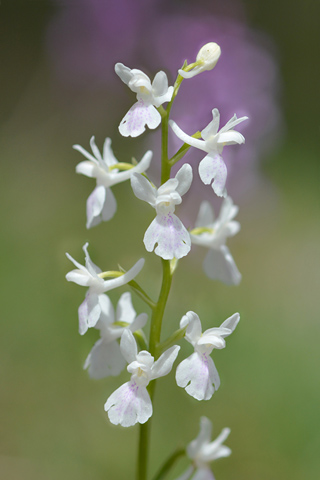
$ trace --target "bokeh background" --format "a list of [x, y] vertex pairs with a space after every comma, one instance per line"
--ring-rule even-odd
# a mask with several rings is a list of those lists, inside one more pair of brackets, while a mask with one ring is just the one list
[[[154, 254], [146, 254], [141, 239], [153, 215], [150, 208], [132, 196], [128, 183], [114, 187], [119, 207], [115, 219], [89, 231], [85, 229], [85, 200], [94, 187], [94, 181], [74, 174], [74, 168], [82, 157], [70, 147], [77, 142], [87, 148], [92, 133], [101, 147], [105, 136], [112, 136], [114, 152], [120, 161], [128, 161], [134, 154], [139, 160], [147, 148], [154, 148], [157, 163], [158, 133], [134, 140], [120, 138], [116, 127], [135, 98], [112, 72], [116, 60], [153, 74], [163, 68], [171, 80], [185, 58], [192, 62], [200, 46], [208, 41], [220, 42], [223, 54], [215, 70], [185, 82], [171, 114], [190, 134], [210, 121], [210, 109], [218, 106], [224, 123], [234, 112], [251, 117], [241, 130], [246, 137], [246, 146], [225, 149], [230, 172], [229, 191], [240, 208], [241, 232], [228, 243], [244, 279], [239, 287], [228, 287], [206, 279], [200, 267], [205, 253], [197, 248], [179, 265], [166, 314], [165, 333], [169, 333], [188, 309], [196, 310], [206, 327], [217, 325], [237, 310], [241, 313], [241, 324], [229, 340], [226, 349], [213, 354], [223, 384], [209, 402], [197, 402], [175, 386], [173, 374], [158, 382], [152, 423], [151, 474], [174, 449], [197, 436], [199, 417], [205, 413], [213, 422], [216, 435], [227, 425], [233, 430], [227, 442], [234, 454], [212, 466], [217, 479], [253, 480], [318, 478], [320, 441], [319, 416], [319, 241], [320, 237], [319, 218], [319, 2], [311, 0], [227, 1], [129, 0], [2, 0], [0, 7], [1, 106], [0, 110], [1, 206], [1, 314], [0, 478], [10, 480], [91, 480], [134, 478], [138, 428], [123, 429], [110, 425], [102, 406], [111, 392], [128, 379], [126, 371], [118, 378], [92, 382], [81, 367], [98, 334], [94, 330], [81, 337], [77, 333], [77, 309], [85, 293], [84, 289], [67, 283], [63, 277], [72, 266], [65, 256], [66, 251], [83, 263], [82, 245], [89, 240], [92, 259], [104, 269], [129, 268], [142, 255], [148, 260], [139, 280], [155, 298], [159, 285], [160, 264]], [[195, 182], [180, 211], [187, 225], [191, 226], [202, 198], [212, 198], [212, 191]], [[182, 460], [168, 478], [175, 479], [187, 464]], [[186, 157], [196, 167], [199, 158], [196, 151]], [[134, 298], [136, 311], [145, 311], [143, 304]], [[112, 301], [116, 302], [123, 290], [111, 292]], [[156, 182], [158, 170], [155, 165], [152, 176]]]

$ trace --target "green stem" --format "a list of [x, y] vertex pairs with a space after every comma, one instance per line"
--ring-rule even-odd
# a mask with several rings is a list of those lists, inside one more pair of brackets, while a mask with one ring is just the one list
[[156, 475], [153, 480], [163, 480], [178, 458], [184, 455], [185, 455], [185, 449], [177, 449], [167, 460]]
[[149, 434], [149, 430], [151, 422], [151, 419], [144, 424], [140, 424], [139, 444], [138, 457], [138, 461], [136, 479], [139, 480], [147, 480], [147, 467], [148, 463], [147, 463], [149, 447], [149, 440], [148, 442]]

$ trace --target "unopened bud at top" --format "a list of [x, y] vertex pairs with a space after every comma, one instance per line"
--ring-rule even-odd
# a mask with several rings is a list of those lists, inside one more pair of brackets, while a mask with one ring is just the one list
[[203, 46], [199, 51], [196, 58], [197, 62], [199, 61], [203, 64], [202, 65], [203, 70], [212, 70], [215, 66], [221, 54], [221, 50], [219, 45], [213, 42], [210, 42]]
[[[212, 70], [215, 66], [221, 54], [221, 50], [219, 45], [213, 42], [209, 42], [202, 47], [199, 51], [196, 58], [196, 62], [194, 64], [194, 68], [190, 69], [190, 71], [186, 71], [181, 69], [179, 70], [179, 74], [184, 78], [191, 78], [198, 74], [203, 72], [207, 70]], [[192, 66], [190, 64], [189, 68]]]

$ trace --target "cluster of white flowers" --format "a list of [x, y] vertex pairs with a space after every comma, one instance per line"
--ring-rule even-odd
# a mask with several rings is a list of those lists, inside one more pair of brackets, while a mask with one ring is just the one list
[[[99, 379], [120, 374], [126, 366], [131, 378], [110, 395], [104, 406], [111, 422], [126, 427], [147, 422], [153, 412], [152, 401], [147, 386], [154, 380], [170, 373], [181, 347], [174, 344], [182, 337], [193, 346], [194, 352], [179, 363], [176, 369], [176, 384], [197, 400], [209, 400], [220, 385], [220, 378], [211, 356], [214, 349], [223, 349], [226, 345], [225, 338], [234, 331], [240, 319], [239, 313], [235, 313], [219, 326], [203, 331], [199, 315], [189, 310], [180, 320], [180, 338], [173, 334], [173, 340], [166, 343], [166, 348], [148, 351], [148, 342], [143, 330], [149, 318], [146, 313], [137, 314], [133, 307], [130, 292], [122, 293], [115, 311], [107, 292], [127, 284], [137, 290], [135, 278], [143, 268], [144, 259], [139, 259], [129, 271], [103, 271], [90, 260], [87, 242], [83, 248], [85, 255], [85, 267], [67, 254], [68, 259], [77, 267], [66, 275], [67, 280], [88, 288], [85, 298], [78, 310], [79, 318], [79, 331], [82, 336], [90, 327], [99, 330], [100, 336], [86, 359], [84, 367], [92, 378]], [[244, 143], [244, 136], [233, 128], [248, 118], [235, 116], [219, 130], [219, 112], [215, 107], [212, 111], [213, 119], [201, 132], [202, 140], [185, 134], [173, 120], [168, 121], [174, 134], [186, 144], [204, 150], [207, 154], [199, 163], [199, 175], [204, 184], [212, 184], [213, 191], [223, 199], [219, 216], [215, 219], [210, 202], [202, 202], [194, 229], [187, 230], [175, 212], [176, 206], [182, 204], [182, 198], [190, 189], [193, 178], [192, 166], [185, 162], [173, 178], [169, 178], [157, 188], [146, 174], [152, 160], [152, 151], [147, 151], [139, 163], [119, 163], [112, 151], [110, 138], [106, 138], [102, 155], [97, 147], [93, 136], [90, 141], [92, 155], [77, 144], [73, 147], [87, 158], [76, 166], [76, 172], [96, 179], [97, 184], [87, 201], [87, 229], [113, 218], [117, 205], [111, 186], [130, 179], [132, 189], [136, 197], [150, 204], [156, 210], [156, 216], [145, 232], [143, 240], [146, 250], [159, 256], [164, 260], [177, 260], [189, 254], [192, 243], [209, 249], [204, 262], [204, 270], [208, 277], [232, 285], [238, 284], [242, 278], [226, 244], [227, 238], [236, 234], [241, 226], [234, 218], [239, 211], [226, 191], [227, 168], [221, 156], [224, 146]], [[162, 71], [157, 73], [152, 83], [147, 75], [140, 70], [129, 68], [120, 63], [116, 64], [115, 71], [120, 78], [137, 96], [137, 101], [123, 118], [119, 127], [120, 135], [135, 137], [141, 135], [147, 126], [151, 129], [158, 127], [162, 120], [164, 103], [173, 101], [183, 78], [189, 79], [215, 66], [221, 54], [220, 47], [214, 43], [209, 43], [200, 50], [195, 62], [180, 69], [175, 86], [169, 86], [166, 74]], [[230, 430], [225, 428], [217, 439], [210, 443], [211, 422], [202, 416], [199, 436], [187, 448], [187, 454], [193, 464], [178, 480], [210, 480], [214, 478], [208, 465], [209, 461], [231, 454], [230, 449], [222, 445]]]

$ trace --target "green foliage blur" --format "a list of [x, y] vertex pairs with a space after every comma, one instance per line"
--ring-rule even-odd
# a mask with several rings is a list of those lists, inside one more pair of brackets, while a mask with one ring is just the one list
[[[159, 288], [160, 264], [155, 255], [146, 253], [141, 238], [153, 215], [151, 209], [133, 196], [128, 183], [114, 187], [119, 210], [113, 220], [89, 231], [85, 230], [85, 202], [95, 183], [75, 174], [74, 168], [81, 158], [70, 147], [78, 142], [86, 147], [94, 131], [100, 146], [106, 134], [112, 137], [117, 158], [139, 157], [140, 141], [120, 140], [115, 122], [103, 97], [99, 105], [97, 91], [83, 99], [78, 91], [65, 91], [51, 79], [44, 46], [46, 26], [56, 7], [51, 1], [14, 1], [0, 4], [1, 107], [0, 112], [1, 204], [1, 313], [0, 367], [1, 383], [0, 408], [0, 478], [14, 480], [117, 480], [134, 477], [138, 427], [124, 429], [110, 424], [102, 408], [110, 393], [129, 378], [125, 371], [120, 378], [92, 381], [81, 367], [97, 336], [97, 332], [89, 332], [82, 338], [77, 333], [77, 308], [84, 296], [85, 289], [66, 282], [63, 276], [73, 267], [64, 255], [66, 251], [82, 263], [82, 245], [88, 240], [93, 261], [104, 269], [129, 268], [143, 255], [148, 261], [138, 280], [155, 296]], [[262, 168], [269, 187], [240, 207], [241, 232], [228, 243], [244, 279], [239, 287], [230, 288], [207, 280], [201, 270], [203, 251], [180, 262], [166, 313], [166, 323], [176, 326], [187, 309], [196, 311], [207, 328], [219, 324], [237, 310], [242, 316], [236, 332], [228, 339], [227, 348], [213, 355], [221, 379], [221, 388], [210, 401], [199, 403], [176, 386], [172, 375], [158, 381], [152, 422], [151, 471], [155, 471], [172, 450], [195, 438], [198, 432], [200, 415], [207, 415], [213, 422], [215, 435], [228, 425], [232, 431], [226, 444], [233, 449], [232, 457], [217, 462], [213, 468], [217, 480], [317, 479], [319, 474], [319, 336], [320, 332], [319, 311], [319, 155], [318, 86], [319, 4], [310, 0], [257, 2], [245, 1], [249, 24], [270, 34], [277, 44], [284, 83], [283, 102], [287, 131], [284, 143]], [[183, 459], [172, 473], [171, 480], [179, 475], [186, 464]], [[143, 304], [134, 298], [137, 312], [145, 311]], [[117, 301], [122, 291], [111, 292], [111, 300]], [[94, 112], [90, 107], [91, 102], [99, 106]], [[164, 335], [173, 328], [167, 325]], [[189, 344], [182, 348], [187, 353]]]

